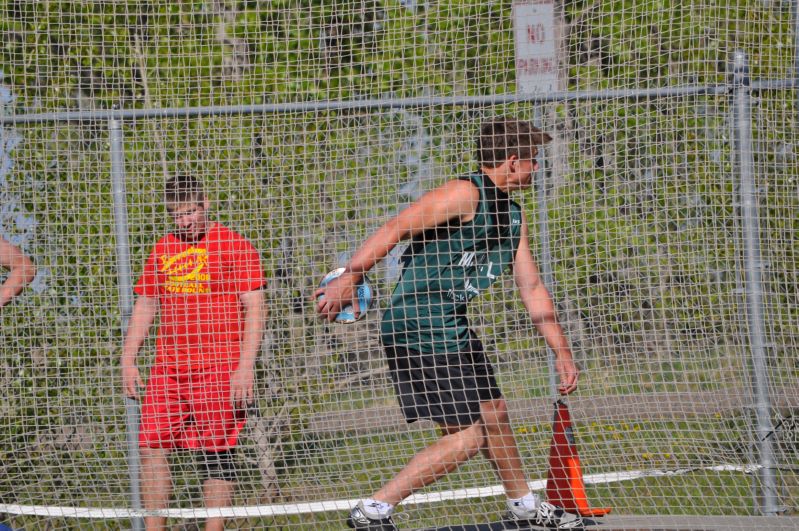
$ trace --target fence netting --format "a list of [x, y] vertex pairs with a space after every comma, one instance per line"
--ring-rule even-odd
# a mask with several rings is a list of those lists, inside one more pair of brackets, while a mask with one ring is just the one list
[[[53, 119], [0, 125], [0, 233], [35, 259], [37, 277], [2, 313], [0, 364], [0, 521], [14, 527], [129, 526], [134, 508], [120, 361], [126, 310], [121, 303], [117, 233], [109, 119], [58, 119], [58, 113], [171, 109], [170, 115], [120, 119], [131, 283], [137, 282], [153, 244], [175, 226], [164, 204], [164, 182], [176, 174], [193, 174], [205, 182], [212, 218], [249, 239], [262, 260], [269, 311], [255, 369], [255, 398], [235, 456], [238, 475], [230, 526], [296, 529], [341, 528], [349, 502], [373, 493], [438, 433], [431, 423], [405, 424], [399, 411], [379, 338], [380, 320], [402, 268], [399, 248], [369, 273], [378, 299], [366, 318], [351, 325], [322, 323], [310, 298], [323, 274], [344, 264], [367, 236], [426, 192], [448, 180], [475, 171], [475, 137], [483, 120], [502, 115], [531, 120], [555, 138], [538, 157], [542, 167], [530, 192], [517, 195], [530, 227], [530, 241], [582, 372], [579, 389], [569, 400], [590, 503], [624, 514], [685, 515], [756, 515], [761, 479], [744, 227], [751, 222], [757, 227], [769, 407], [779, 505], [795, 510], [799, 493], [795, 421], [799, 375], [797, 93], [787, 89], [751, 91], [756, 220], [743, 219], [736, 124], [731, 91], [535, 102], [498, 100], [525, 90], [517, 81], [519, 58], [511, 2], [417, 0], [132, 2], [7, 2], [0, 6], [0, 118], [53, 113]], [[729, 85], [732, 51], [746, 51], [751, 80], [778, 80], [794, 77], [794, 15], [788, 2], [672, 2], [646, 1], [545, 3], [555, 15], [543, 35], [555, 42], [555, 92]], [[547, 476], [552, 417], [549, 355], [507, 274], [471, 305], [469, 318], [496, 369], [530, 481], [541, 491]], [[475, 459], [402, 505], [404, 527], [492, 520], [505, 506], [489, 461]], [[169, 514], [174, 524], [205, 517], [200, 472], [193, 452], [175, 452], [169, 457], [175, 485]], [[174, 109], [225, 107], [274, 104], [262, 112], [179, 115]], [[146, 378], [156, 348], [154, 327], [137, 358]], [[317, 103], [382, 100], [400, 104], [327, 108]], [[434, 98], [479, 97], [473, 106], [449, 105]]]

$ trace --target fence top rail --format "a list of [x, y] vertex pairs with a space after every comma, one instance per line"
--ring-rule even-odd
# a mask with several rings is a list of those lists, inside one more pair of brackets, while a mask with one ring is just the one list
[[[439, 107], [480, 107], [519, 103], [543, 103], [623, 99], [642, 100], [697, 95], [723, 95], [729, 92], [733, 84], [703, 85], [642, 89], [628, 89], [593, 91], [556, 91], [545, 94], [510, 94], [506, 95], [392, 98], [334, 101], [335, 100], [239, 105], [158, 108], [152, 109], [113, 109], [86, 111], [71, 111], [9, 115], [0, 115], [0, 124], [40, 123], [49, 122], [124, 120], [156, 118], [169, 118], [234, 115], [273, 114], [334, 111], [350, 111], [400, 108]], [[754, 81], [748, 86], [752, 90], [776, 90], [793, 89], [799, 87], [799, 80], [795, 79]]]
[[[339, 101], [316, 101], [238, 105], [158, 108], [150, 109], [112, 109], [85, 111], [66, 111], [12, 115], [0, 115], [0, 124], [4, 125], [55, 122], [127, 120], [155, 118], [169, 118], [234, 115], [274, 114], [334, 111], [351, 111], [429, 107], [480, 107], [519, 103], [542, 103], [622, 99], [641, 100], [696, 95], [725, 95], [733, 85], [702, 85], [644, 89], [628, 89], [593, 91], [557, 91], [545, 94], [523, 94], [405, 98], [387, 98]], [[748, 87], [753, 90], [772, 90], [796, 88], [799, 84], [797, 79], [752, 82]]]

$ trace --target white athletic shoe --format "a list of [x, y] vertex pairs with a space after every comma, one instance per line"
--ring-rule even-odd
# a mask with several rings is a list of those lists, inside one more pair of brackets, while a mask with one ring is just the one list
[[347, 520], [348, 527], [358, 530], [377, 531], [398, 531], [397, 527], [390, 516], [379, 519], [372, 519], [367, 516], [364, 509], [364, 504], [361, 500], [351, 511]]
[[519, 521], [527, 521], [536, 525], [548, 527], [553, 529], [564, 530], [584, 531], [584, 524], [582, 518], [578, 515], [569, 513], [562, 509], [546, 502], [542, 502], [535, 511], [529, 511], [520, 504], [513, 504], [509, 512], [511, 519]]

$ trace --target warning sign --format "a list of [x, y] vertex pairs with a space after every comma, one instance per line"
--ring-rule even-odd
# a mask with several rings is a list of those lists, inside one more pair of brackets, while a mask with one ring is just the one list
[[517, 84], [517, 92], [522, 93], [537, 93], [554, 91], [558, 89], [558, 71], [555, 26], [554, 4], [552, 0], [545, 0], [533, 3], [515, 3], [512, 10], [514, 26]]

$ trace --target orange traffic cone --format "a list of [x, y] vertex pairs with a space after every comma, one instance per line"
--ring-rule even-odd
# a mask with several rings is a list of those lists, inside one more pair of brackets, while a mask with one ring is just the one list
[[561, 507], [566, 511], [576, 513], [586, 517], [597, 517], [607, 515], [612, 508], [590, 508], [588, 504], [568, 407], [559, 399], [555, 404], [555, 413], [553, 423], [553, 435], [550, 452], [548, 477], [546, 490], [548, 501], [554, 505]]

